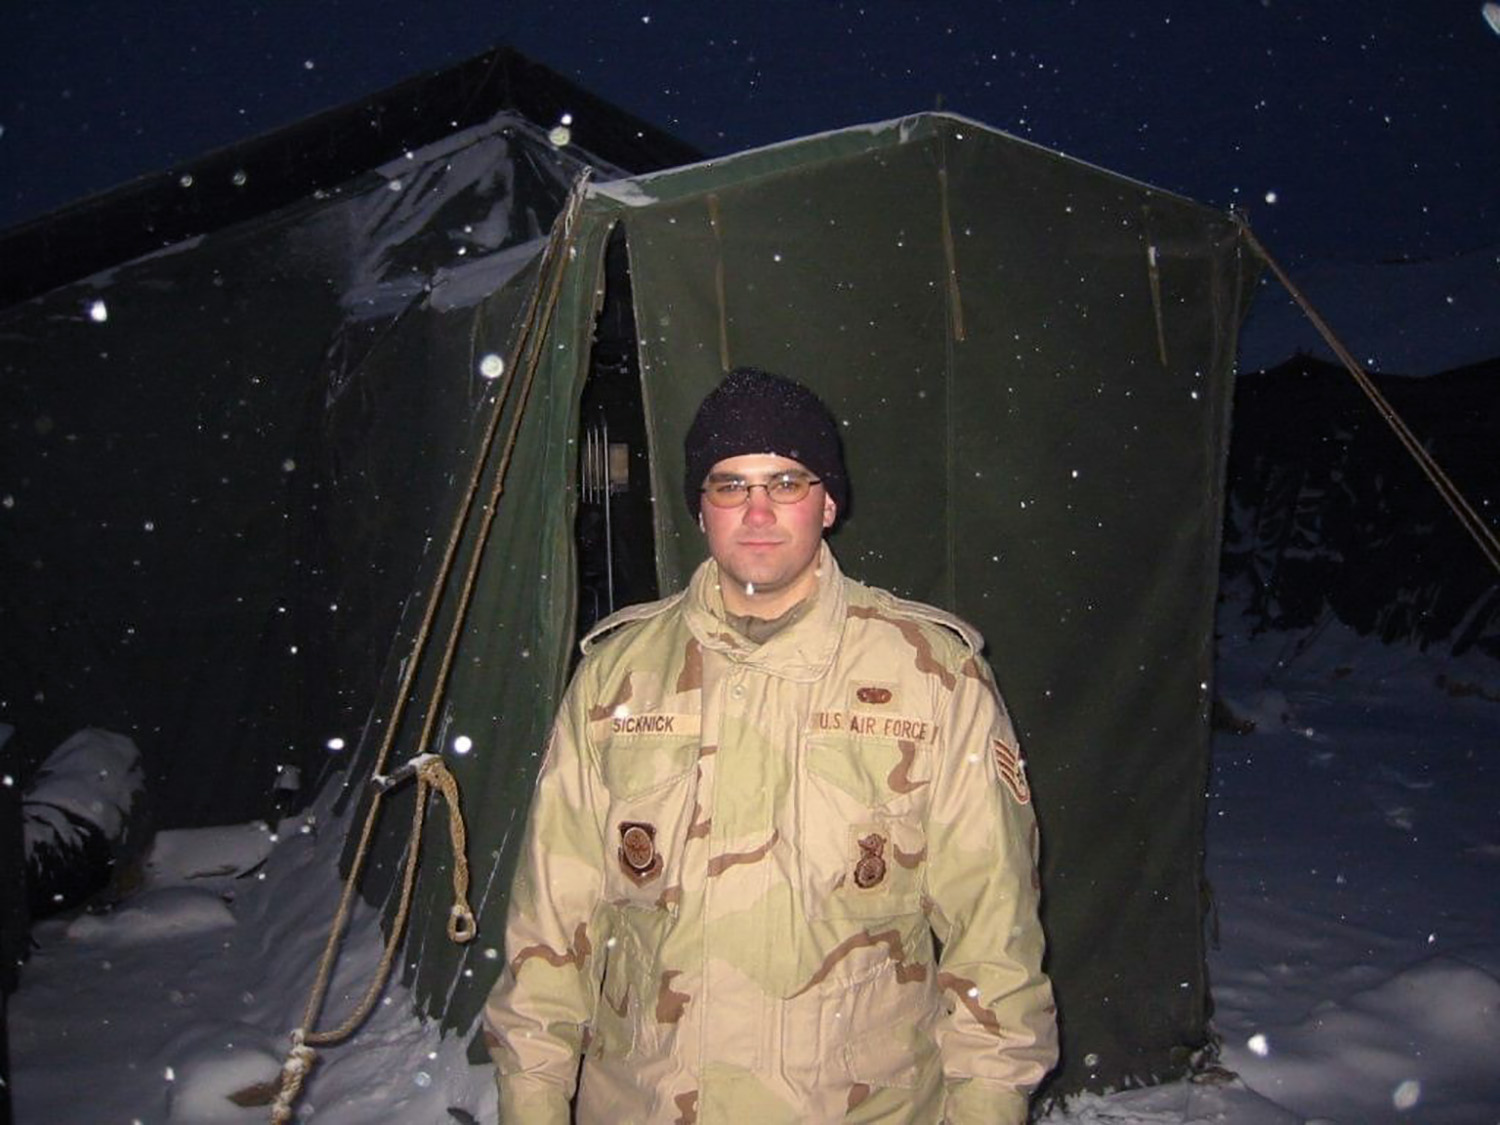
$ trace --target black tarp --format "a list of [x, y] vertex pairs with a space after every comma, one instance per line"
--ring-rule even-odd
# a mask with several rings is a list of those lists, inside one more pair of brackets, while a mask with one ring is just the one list
[[[350, 757], [397, 660], [392, 638], [412, 625], [413, 591], [431, 580], [431, 540], [445, 529], [496, 383], [478, 370], [496, 312], [480, 300], [529, 268], [574, 180], [588, 167], [610, 176], [686, 158], [693, 151], [502, 47], [464, 64], [111, 192], [0, 236], [6, 283], [0, 326], [0, 717], [17, 728], [5, 764], [21, 786], [51, 748], [90, 724], [129, 733], [141, 747], [161, 827], [227, 823], [270, 814], [279, 766], [298, 766], [308, 786]], [[564, 108], [574, 117], [568, 144], [560, 149], [548, 133]]]

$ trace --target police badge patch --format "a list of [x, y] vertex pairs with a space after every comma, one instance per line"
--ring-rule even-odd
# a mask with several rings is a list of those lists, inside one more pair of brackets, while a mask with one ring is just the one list
[[1029, 804], [1031, 796], [1028, 782], [1026, 777], [1024, 759], [1017, 748], [1009, 745], [994, 737], [992, 741], [992, 749], [1000, 777], [1017, 801], [1022, 804]]
[[860, 856], [854, 868], [854, 881], [857, 887], [867, 890], [877, 886], [884, 880], [887, 872], [887, 865], [883, 855], [886, 843], [886, 838], [876, 832], [855, 840]]
[[655, 843], [655, 826], [640, 822], [622, 822], [619, 826], [621, 842], [618, 854], [622, 871], [638, 886], [650, 881], [660, 874], [663, 864]]

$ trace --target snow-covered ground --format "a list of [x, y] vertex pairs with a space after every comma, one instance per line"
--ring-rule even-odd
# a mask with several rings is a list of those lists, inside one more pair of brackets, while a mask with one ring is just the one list
[[1477, 656], [1459, 659], [1361, 640], [1337, 624], [1310, 633], [1249, 636], [1232, 607], [1221, 616], [1217, 687], [1238, 714], [1255, 722], [1253, 734], [1215, 734], [1207, 868], [1216, 901], [1219, 944], [1209, 958], [1224, 1071], [1201, 1081], [1078, 1100], [1048, 1122], [1261, 1125], [1417, 1123], [1424, 1125], [1494, 1125], [1500, 1121], [1500, 784], [1500, 664]]
[[[1209, 872], [1218, 906], [1219, 945], [1210, 958], [1223, 1065], [1200, 1081], [1076, 1099], [1047, 1118], [1049, 1125], [1137, 1122], [1155, 1125], [1420, 1122], [1432, 1125], [1496, 1125], [1500, 1117], [1500, 664], [1481, 658], [1456, 659], [1361, 641], [1334, 625], [1311, 634], [1247, 636], [1232, 606], [1221, 617], [1220, 691], [1256, 731], [1216, 735], [1209, 835]], [[156, 851], [146, 886], [109, 913], [43, 922], [10, 1012], [15, 1106], [20, 1124], [265, 1121], [266, 1107], [237, 1107], [227, 1095], [272, 1078], [303, 1006], [337, 896], [335, 866], [345, 825], [322, 808], [268, 831], [258, 826], [165, 835]], [[299, 1119], [334, 1125], [494, 1121], [495, 1107], [489, 1071], [466, 1062], [466, 1044], [415, 1022], [397, 982], [353, 1043], [322, 1055], [300, 1105]], [[339, 1022], [380, 954], [373, 911], [357, 915], [323, 1023]]]

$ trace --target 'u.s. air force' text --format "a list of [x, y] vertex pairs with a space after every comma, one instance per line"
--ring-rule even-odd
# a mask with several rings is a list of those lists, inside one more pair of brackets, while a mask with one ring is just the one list
[[887, 738], [922, 743], [931, 742], [936, 734], [936, 726], [928, 721], [906, 717], [836, 711], [818, 711], [812, 715], [812, 729], [816, 731], [846, 731], [856, 735]]

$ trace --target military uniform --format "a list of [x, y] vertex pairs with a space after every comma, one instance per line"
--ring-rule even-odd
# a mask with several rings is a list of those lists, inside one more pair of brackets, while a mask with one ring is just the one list
[[889, 1122], [1022, 1123], [1028, 1094], [1056, 1060], [1055, 1016], [1038, 920], [1037, 829], [1013, 730], [979, 653], [980, 637], [957, 619], [845, 578], [824, 545], [815, 597], [798, 618], [757, 645], [726, 623], [714, 562], [701, 566], [684, 594], [619, 613], [592, 633], [548, 744], [511, 900], [505, 970], [487, 1006], [488, 1039], [498, 1070], [504, 1123], [567, 1122], [580, 1053], [579, 1122]]

